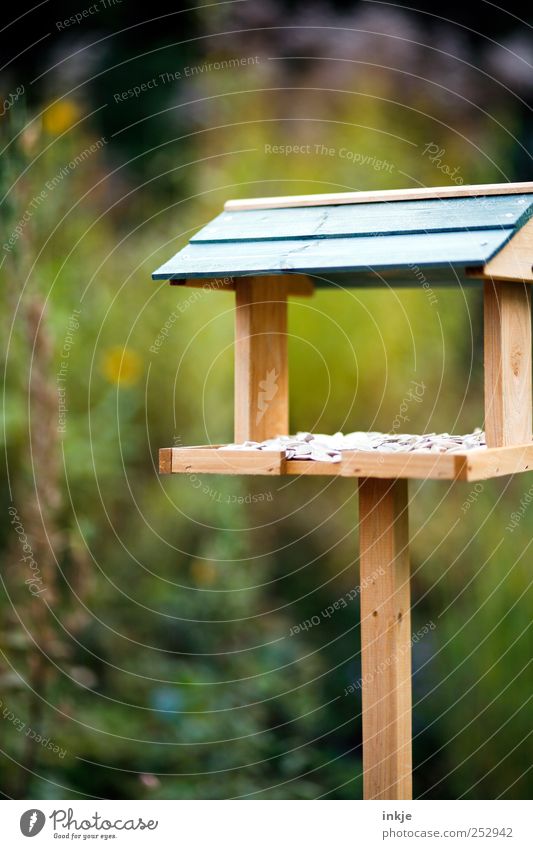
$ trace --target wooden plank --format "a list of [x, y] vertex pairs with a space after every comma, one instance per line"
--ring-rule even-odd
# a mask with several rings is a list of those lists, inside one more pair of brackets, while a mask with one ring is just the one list
[[516, 282], [486, 281], [484, 285], [484, 368], [485, 390], [485, 426], [487, 445], [491, 447], [517, 445], [532, 442], [532, 425], [531, 306], [530, 290], [527, 284]]
[[235, 443], [241, 443], [250, 440], [259, 441], [289, 433], [287, 328], [287, 287], [284, 281], [277, 282], [269, 278], [252, 278], [245, 280], [236, 280], [235, 396]]
[[436, 198], [521, 194], [533, 193], [533, 182], [509, 183], [453, 186], [355, 192], [330, 193], [260, 198], [228, 200], [224, 206], [224, 210], [234, 210], [257, 209], [363, 203], [381, 201], [393, 202], [397, 201]]
[[[435, 454], [419, 452], [400, 453], [344, 451], [341, 463], [298, 460], [287, 460], [278, 452], [262, 452], [252, 449], [248, 451], [225, 449], [218, 454], [212, 450], [222, 446], [195, 446], [160, 449], [160, 470], [161, 474], [199, 472], [206, 473], [247, 474], [262, 473], [255, 470], [264, 466], [269, 474], [307, 475], [318, 476], [393, 478], [474, 481], [533, 470], [533, 443], [469, 451], [458, 454]], [[175, 458], [171, 469], [170, 451]], [[273, 457], [275, 465], [270, 462]]]
[[359, 492], [360, 580], [362, 684], [363, 755], [364, 799], [412, 799], [411, 772], [411, 640], [408, 540], [408, 506], [406, 481], [368, 479], [360, 480]]
[[380, 479], [395, 478], [437, 480], [460, 480], [466, 477], [465, 466], [467, 455], [434, 454], [396, 453], [353, 451], [355, 452], [344, 451], [341, 463], [332, 463], [317, 461], [287, 460], [284, 472], [291, 475], [335, 476], [357, 478], [371, 476]]
[[210, 447], [200, 448], [180, 448], [171, 448], [172, 454], [172, 472], [184, 474], [275, 475], [281, 475], [284, 470], [285, 458], [283, 452], [275, 451], [240, 450], [236, 451], [214, 449]]
[[191, 243], [154, 273], [154, 279], [232, 276], [237, 279], [243, 275], [261, 276], [283, 274], [288, 272], [317, 273], [393, 268], [413, 266], [426, 266], [481, 265], [507, 240], [508, 231], [498, 228], [481, 231], [462, 231], [443, 233], [349, 237], [307, 240], [285, 240], [246, 242]]
[[489, 449], [485, 451], [472, 451], [467, 453], [464, 468], [463, 479], [470, 481], [482, 480], [529, 471], [533, 470], [533, 444], [529, 444]]
[[[315, 286], [313, 281], [309, 276], [301, 274], [288, 274], [284, 276], [284, 285], [286, 286], [287, 294], [293, 297], [309, 297], [314, 295], [315, 291]], [[279, 286], [279, 278], [276, 279]]]
[[[222, 280], [212, 279], [208, 280], [200, 278], [194, 278], [190, 279], [172, 279], [168, 282], [174, 286], [184, 286], [194, 288], [199, 288], [211, 291], [235, 291], [235, 282], [233, 278], [223, 278]], [[314, 293], [315, 287], [313, 281], [306, 275], [296, 274], [286, 275], [287, 294], [291, 296], [300, 297], [311, 297]], [[277, 277], [278, 285], [281, 278]]]
[[392, 453], [386, 452], [357, 452], [343, 452], [341, 475], [347, 477], [404, 478], [441, 479], [452, 479], [460, 477], [466, 456], [448, 453], [411, 452], [407, 453], [399, 452]]
[[194, 279], [188, 279], [178, 278], [169, 280], [170, 285], [175, 286], [179, 286], [203, 289], [207, 291], [226, 291], [233, 292], [235, 289], [234, 281], [232, 277], [222, 277], [224, 278]]
[[395, 204], [380, 202], [355, 205], [325, 206], [223, 212], [189, 240], [196, 244], [209, 242], [267, 240], [303, 238], [331, 238], [329, 237], [440, 232], [485, 229], [500, 227], [511, 230], [533, 213], [533, 194], [406, 201]]
[[341, 476], [342, 463], [330, 463], [326, 462], [309, 460], [287, 460], [285, 466], [285, 473], [291, 475], [299, 476], [300, 475], [323, 476]]
[[322, 475], [345, 477], [374, 477], [382, 479], [403, 478], [445, 480], [462, 479], [465, 475], [464, 469], [467, 457], [467, 452], [460, 454], [435, 454], [419, 452], [395, 453], [372, 451], [343, 451], [341, 462], [336, 464], [317, 461], [287, 460], [285, 469], [285, 473], [293, 475], [303, 474]]
[[172, 448], [159, 448], [159, 474], [170, 474], [172, 471]]
[[504, 280], [533, 281], [533, 220], [529, 219], [496, 254], [493, 258], [488, 261], [481, 270], [476, 273], [481, 277]]
[[[291, 286], [288, 295], [305, 296], [312, 293], [309, 287], [313, 286], [313, 295], [316, 289], [345, 288], [374, 288], [386, 285], [387, 287], [424, 289], [447, 288], [451, 286], [472, 287], [479, 286], [480, 280], [485, 279], [479, 272], [484, 266], [471, 266], [466, 268], [461, 265], [431, 267], [427, 265], [420, 267], [415, 264], [401, 268], [377, 269], [369, 268], [347, 271], [329, 271], [313, 277], [295, 272], [288, 272], [285, 277], [297, 280], [296, 286]], [[199, 277], [187, 280], [187, 286], [202, 288], [202, 283], [211, 279]], [[184, 279], [168, 280], [171, 286], [184, 285]], [[222, 291], [234, 291], [233, 280], [231, 286], [218, 288]], [[276, 274], [274, 279], [278, 280], [284, 275]], [[306, 284], [299, 282], [304, 280], [310, 281]], [[304, 287], [307, 291], [302, 291]]]

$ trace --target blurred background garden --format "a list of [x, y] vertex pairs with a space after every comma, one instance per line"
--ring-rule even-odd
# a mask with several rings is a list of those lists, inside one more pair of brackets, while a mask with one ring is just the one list
[[[274, 0], [195, 4], [186, 12], [160, 1], [136, 8], [125, 0], [20, 5], [2, 31], [1, 178], [5, 483], [1, 516], [0, 683], [1, 793], [14, 798], [362, 798], [360, 692], [352, 686], [360, 676], [358, 600], [340, 603], [358, 584], [356, 490], [351, 480], [157, 476], [158, 447], [231, 441], [233, 417], [232, 293], [186, 290], [151, 281], [150, 275], [233, 197], [532, 180], [533, 44], [529, 3], [420, 4], [297, 2]], [[413, 633], [433, 624], [413, 646], [414, 792], [422, 798], [529, 798], [532, 792], [531, 551], [533, 512], [528, 475], [481, 485], [411, 482]], [[482, 301], [478, 288], [420, 290], [324, 290], [290, 305], [291, 428], [320, 431], [390, 430], [414, 383], [425, 386], [420, 400], [408, 402], [404, 431], [469, 431], [482, 424]]]

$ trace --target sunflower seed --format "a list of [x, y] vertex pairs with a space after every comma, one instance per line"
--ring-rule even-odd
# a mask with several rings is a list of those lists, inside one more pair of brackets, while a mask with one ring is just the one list
[[260, 442], [249, 441], [239, 444], [224, 445], [221, 450], [271, 450], [284, 451], [287, 459], [301, 459], [337, 463], [342, 459], [342, 452], [359, 451], [375, 451], [385, 453], [407, 452], [454, 453], [470, 450], [486, 448], [485, 433], [477, 427], [472, 433], [464, 435], [453, 435], [448, 433], [404, 434], [388, 434], [375, 431], [371, 432], [358, 431], [345, 434], [338, 432], [332, 435], [300, 432], [293, 436], [280, 436]]

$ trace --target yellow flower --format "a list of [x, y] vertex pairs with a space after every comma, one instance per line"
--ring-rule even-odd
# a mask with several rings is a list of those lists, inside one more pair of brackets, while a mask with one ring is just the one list
[[112, 383], [130, 386], [134, 384], [139, 380], [142, 369], [142, 361], [139, 355], [134, 351], [130, 349], [117, 346], [113, 346], [105, 352], [102, 365], [102, 370], [107, 380]]
[[73, 126], [79, 118], [81, 113], [77, 104], [73, 100], [65, 99], [51, 104], [45, 111], [43, 115], [43, 126], [46, 132], [55, 135], [59, 135]]

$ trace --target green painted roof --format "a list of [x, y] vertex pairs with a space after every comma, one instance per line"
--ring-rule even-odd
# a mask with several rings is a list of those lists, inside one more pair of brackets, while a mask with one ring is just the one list
[[276, 275], [290, 273], [304, 273], [314, 278], [316, 285], [364, 286], [387, 282], [391, 285], [420, 285], [421, 269], [433, 285], [467, 282], [463, 271], [469, 267], [482, 265], [495, 255], [533, 214], [533, 193], [372, 202], [225, 211], [199, 231], [182, 250], [154, 272], [153, 279], [213, 278], [221, 276]]

